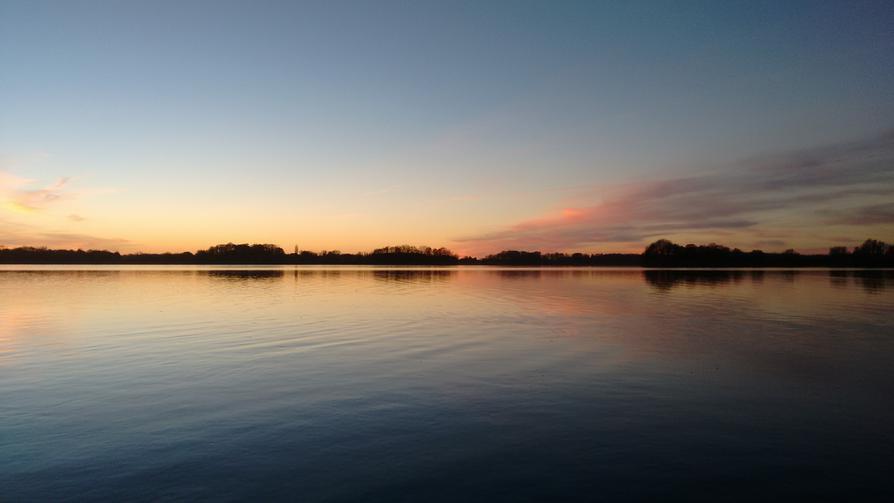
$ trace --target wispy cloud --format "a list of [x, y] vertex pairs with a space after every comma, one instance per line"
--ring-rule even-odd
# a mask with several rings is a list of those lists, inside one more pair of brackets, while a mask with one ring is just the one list
[[51, 247], [118, 250], [134, 244], [125, 239], [99, 237], [87, 234], [62, 232], [41, 232], [36, 236], [41, 244]]
[[17, 246], [43, 246], [63, 248], [104, 249], [118, 250], [129, 247], [134, 244], [123, 239], [101, 237], [81, 232], [68, 232], [67, 227], [86, 221], [85, 217], [78, 213], [63, 214], [61, 210], [70, 211], [69, 205], [63, 203], [76, 200], [87, 194], [101, 193], [108, 190], [73, 188], [69, 177], [60, 178], [51, 183], [42, 184], [37, 180], [22, 177], [7, 171], [0, 171], [0, 245], [12, 247]]
[[107, 238], [81, 233], [75, 233], [44, 229], [30, 224], [5, 220], [0, 220], [0, 245], [9, 247], [24, 246], [47, 246], [52, 248], [93, 249], [104, 249], [119, 250], [130, 247], [134, 244], [125, 239]]
[[10, 173], [0, 172], [0, 198], [7, 209], [21, 213], [27, 213], [41, 210], [54, 203], [71, 197], [72, 193], [66, 190], [70, 178], [61, 178], [51, 184], [41, 188], [30, 188], [36, 181], [19, 177]]
[[854, 207], [836, 211], [829, 212], [830, 216], [828, 222], [832, 224], [858, 225], [877, 224], [894, 224], [894, 203], [881, 203]]
[[608, 187], [594, 187], [589, 191], [593, 200], [601, 194], [597, 203], [572, 205], [552, 214], [518, 223], [508, 228], [480, 235], [462, 237], [455, 240], [463, 248], [478, 252], [487, 252], [510, 248], [537, 248], [547, 250], [564, 250], [592, 248], [609, 243], [639, 243], [659, 236], [689, 234], [724, 236], [749, 231], [756, 235], [776, 225], [861, 225], [893, 222], [894, 206], [876, 201], [894, 196], [894, 130], [874, 138], [811, 149], [779, 156], [756, 158], [695, 176], [653, 180]]

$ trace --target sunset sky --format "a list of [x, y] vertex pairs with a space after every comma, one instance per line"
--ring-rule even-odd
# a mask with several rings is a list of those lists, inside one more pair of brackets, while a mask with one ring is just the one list
[[890, 2], [525, 2], [366, 2], [0, 1], [0, 245], [101, 248], [132, 252], [197, 250], [221, 242], [271, 242], [290, 249], [358, 251], [399, 243], [448, 247], [462, 253], [482, 254], [509, 248], [576, 251], [636, 251], [661, 236], [682, 242], [719, 242], [743, 248], [823, 250], [832, 245], [854, 245], [869, 237], [894, 241], [894, 10]]

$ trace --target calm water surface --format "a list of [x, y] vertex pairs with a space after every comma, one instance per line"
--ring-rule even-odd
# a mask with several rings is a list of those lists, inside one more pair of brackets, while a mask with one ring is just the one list
[[562, 270], [307, 268], [249, 269], [218, 268], [5, 268], [0, 271], [0, 501], [262, 499], [306, 501], [807, 500], [891, 500], [894, 491], [894, 273], [853, 271], [724, 271]]

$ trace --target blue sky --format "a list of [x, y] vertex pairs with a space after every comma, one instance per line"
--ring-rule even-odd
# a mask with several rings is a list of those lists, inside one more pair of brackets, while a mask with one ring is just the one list
[[[873, 158], [890, 154], [885, 134], [894, 127], [894, 10], [889, 2], [19, 2], [0, 0], [0, 196], [8, 202], [0, 212], [0, 230], [8, 245], [95, 246], [126, 250], [193, 249], [222, 241], [261, 241], [305, 248], [353, 250], [400, 242], [443, 245], [481, 254], [502, 246], [592, 250], [636, 249], [654, 236], [648, 232], [607, 232], [607, 228], [640, 229], [665, 225], [678, 240], [716, 240], [742, 246], [817, 248], [841, 241], [892, 237], [892, 220], [863, 225], [842, 216], [870, 206], [885, 212], [892, 192], [851, 191], [848, 196], [742, 212], [732, 228], [687, 213], [685, 223], [635, 211], [604, 218], [561, 218], [588, 213], [654, 184], [696, 177], [730, 188], [744, 169], [759, 188], [762, 164], [858, 145], [875, 145], [863, 155]], [[892, 188], [890, 164], [883, 162], [848, 184]], [[793, 178], [787, 193], [818, 189]], [[854, 168], [829, 158], [841, 173]], [[768, 194], [748, 194], [756, 202]]]

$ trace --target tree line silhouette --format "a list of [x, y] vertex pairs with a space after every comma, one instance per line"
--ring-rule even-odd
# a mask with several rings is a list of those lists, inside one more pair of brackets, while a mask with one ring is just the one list
[[837, 246], [830, 249], [828, 254], [819, 254], [803, 255], [792, 249], [779, 253], [770, 253], [757, 250], [746, 252], [737, 248], [731, 249], [725, 246], [713, 243], [706, 245], [679, 245], [668, 240], [662, 239], [649, 245], [642, 254], [642, 267], [681, 267], [685, 268], [712, 267], [894, 267], [894, 248], [881, 241], [869, 239], [849, 252], [846, 247]]
[[543, 253], [538, 251], [507, 250], [480, 258], [468, 256], [460, 257], [448, 249], [404, 245], [383, 247], [364, 253], [342, 253], [338, 251], [296, 251], [287, 254], [281, 247], [270, 244], [222, 244], [192, 253], [144, 253], [122, 254], [105, 250], [70, 250], [35, 247], [0, 248], [0, 263], [11, 264], [198, 264], [227, 264], [362, 265], [477, 265], [514, 266], [638, 266], [659, 268], [770, 267], [894, 267], [894, 246], [870, 238], [852, 250], [839, 246], [831, 247], [828, 254], [799, 254], [793, 250], [777, 253], [754, 250], [747, 252], [712, 243], [707, 245], [679, 245], [663, 238], [649, 245], [642, 254]]

